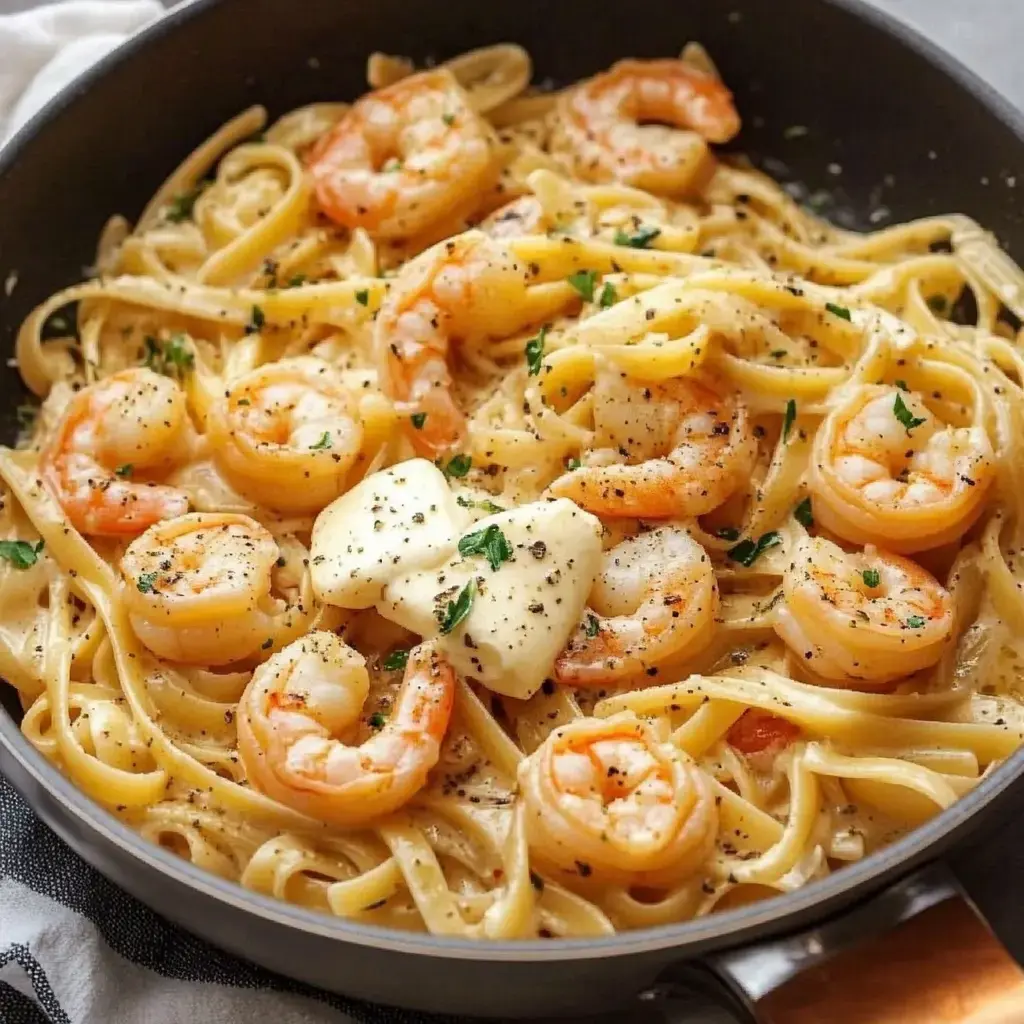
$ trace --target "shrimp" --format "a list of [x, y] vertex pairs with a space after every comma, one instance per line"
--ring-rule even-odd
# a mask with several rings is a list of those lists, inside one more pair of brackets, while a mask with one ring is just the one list
[[823, 678], [841, 683], [854, 680], [880, 685], [937, 663], [953, 632], [954, 608], [952, 596], [933, 576], [909, 559], [867, 547], [862, 553], [850, 554], [826, 539], [807, 537], [798, 545], [795, 560], [783, 583], [784, 603], [776, 614], [775, 631], [809, 669]]
[[290, 511], [318, 511], [343, 492], [348, 475], [360, 454], [363, 435], [355, 401], [336, 370], [328, 363], [312, 355], [279, 361], [256, 369], [234, 382], [211, 413], [208, 430], [217, 464], [236, 487], [259, 503]]
[[581, 718], [554, 730], [520, 768], [519, 781], [526, 807], [527, 836], [533, 860], [540, 865], [604, 883], [670, 885], [697, 871], [710, 855], [718, 827], [716, 805], [707, 780], [696, 764], [673, 744], [659, 742], [649, 725], [628, 712], [605, 719]]
[[772, 767], [778, 754], [795, 742], [801, 735], [801, 728], [781, 717], [756, 708], [748, 708], [729, 729], [726, 735], [726, 742], [736, 750], [744, 755], [755, 768], [766, 771]]
[[493, 212], [480, 223], [480, 230], [492, 238], [498, 239], [544, 233], [545, 212], [539, 200], [534, 195], [525, 195], [511, 201]]
[[567, 93], [560, 104], [555, 147], [567, 151], [579, 176], [596, 182], [617, 181], [663, 195], [677, 195], [691, 188], [695, 179], [710, 162], [706, 142], [721, 143], [731, 140], [741, 127], [729, 90], [715, 77], [680, 60], [624, 60]]
[[130, 536], [141, 532], [155, 522], [181, 515], [188, 510], [189, 500], [183, 490], [141, 479], [142, 470], [160, 474], [185, 456], [193, 435], [183, 391], [173, 380], [141, 367], [120, 371], [81, 390], [72, 398], [50, 444], [41, 455], [40, 473], [75, 528], [86, 534], [106, 536]]
[[876, 543], [896, 552], [910, 553], [929, 549], [959, 538], [980, 515], [995, 474], [994, 450], [982, 426], [956, 427], [940, 425], [919, 395], [886, 385], [867, 385], [857, 388], [843, 404], [831, 412], [816, 435], [808, 483], [814, 499], [815, 516], [824, 527], [852, 543]]
[[379, 239], [407, 238], [420, 233], [461, 209], [470, 209], [497, 180], [500, 171], [493, 129], [474, 109], [467, 95], [448, 70], [440, 68], [410, 76], [359, 99], [314, 147], [308, 164], [320, 206], [331, 219], [350, 229], [362, 227]]
[[358, 826], [387, 814], [406, 804], [423, 786], [431, 769], [436, 765], [453, 706], [455, 681], [454, 671], [430, 643], [423, 643], [410, 652], [402, 684], [386, 723], [357, 748], [336, 737], [355, 727], [370, 687], [364, 658], [332, 633], [317, 630], [285, 647], [255, 672], [240, 701], [238, 722], [239, 750], [250, 781], [269, 796], [305, 814], [341, 826]]
[[373, 342], [381, 368], [381, 377], [391, 395], [409, 415], [408, 436], [418, 455], [436, 459], [458, 443], [465, 430], [465, 418], [452, 393], [452, 377], [448, 366], [452, 341], [478, 337], [504, 337], [549, 317], [566, 305], [567, 297], [561, 286], [531, 285], [528, 267], [503, 245], [478, 231], [470, 231], [432, 247], [405, 266], [378, 313]]
[[686, 533], [669, 527], [661, 527], [622, 542], [603, 555], [604, 565], [590, 593], [590, 603], [609, 618], [587, 615], [578, 632], [555, 661], [555, 678], [564, 685], [595, 687], [616, 687], [638, 676], [656, 677], [663, 662], [691, 657], [711, 641], [720, 600], [712, 564], [704, 549]]
[[[687, 377], [658, 384], [627, 383], [618, 375], [599, 377], [595, 389], [595, 442], [606, 447], [613, 458], [625, 453], [640, 461], [583, 466], [552, 482], [551, 493], [571, 499], [590, 512], [607, 517], [672, 518], [701, 516], [722, 504], [750, 474], [756, 457], [756, 446], [745, 405], [739, 395], [724, 394], [720, 386], [710, 380]], [[601, 380], [615, 381], [605, 388]], [[624, 388], [630, 395], [617, 393]]]
[[121, 560], [122, 593], [133, 630], [145, 646], [160, 657], [185, 663], [222, 665], [256, 654], [273, 633], [275, 604], [271, 596], [271, 571], [279, 555], [277, 544], [266, 529], [245, 515], [220, 513], [192, 513], [151, 527], [128, 546]]

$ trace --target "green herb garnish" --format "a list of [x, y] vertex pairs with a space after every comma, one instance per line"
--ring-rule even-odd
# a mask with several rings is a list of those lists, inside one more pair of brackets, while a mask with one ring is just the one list
[[448, 126], [453, 125], [455, 120], [455, 115], [451, 113], [445, 113], [442, 117], [443, 122]]
[[44, 541], [40, 540], [37, 544], [19, 540], [1, 540], [0, 545], [0, 556], [18, 570], [26, 570], [36, 564], [38, 557], [44, 546]]
[[865, 586], [872, 589], [878, 587], [880, 583], [880, 574], [878, 570], [872, 569], [867, 569], [862, 571], [862, 578]]
[[427, 413], [425, 412], [411, 414], [410, 419], [413, 427], [418, 430], [422, 429], [427, 419]]
[[653, 226], [641, 226], [634, 233], [630, 234], [620, 229], [616, 230], [614, 237], [614, 244], [622, 246], [626, 246], [639, 249], [649, 248], [651, 244], [661, 233], [661, 229]]
[[251, 311], [250, 320], [244, 329], [247, 334], [260, 332], [265, 324], [265, 315], [263, 309], [257, 305], [253, 305]]
[[365, 307], [368, 305], [369, 297], [369, 293], [368, 289], [360, 289], [355, 292], [355, 300], [361, 305]]
[[905, 392], [909, 392], [909, 387], [906, 381], [902, 379], [898, 379], [894, 381], [896, 387]]
[[289, 288], [301, 287], [308, 279], [307, 275], [301, 273], [295, 275], [287, 282], [286, 287]]
[[456, 498], [457, 503], [462, 507], [467, 508], [477, 508], [492, 514], [503, 512], [506, 509], [487, 499], [474, 501], [459, 494]]
[[835, 316], [847, 321], [851, 321], [851, 314], [849, 309], [832, 303], [826, 303], [825, 306], [826, 310]]
[[476, 592], [476, 584], [474, 580], [470, 580], [461, 591], [455, 601], [449, 601], [445, 612], [440, 617], [440, 631], [444, 636], [450, 633], [469, 615]]
[[115, 472], [118, 477], [127, 478], [132, 476], [134, 468], [133, 464], [127, 463], [116, 468]]
[[568, 471], [573, 471], [580, 468], [582, 464], [581, 459], [577, 457], [570, 457], [565, 464]]
[[179, 332], [172, 335], [165, 343], [152, 336], [146, 336], [144, 340], [145, 348], [145, 356], [144, 365], [155, 372], [163, 375], [180, 379], [194, 367], [194, 356], [186, 335]]
[[198, 182], [190, 189], [172, 198], [166, 207], [165, 218], [172, 223], [180, 223], [192, 217], [197, 199], [208, 186], [210, 182], [204, 180]]
[[375, 729], [381, 729], [384, 725], [386, 720], [383, 714], [376, 712], [369, 716], [368, 722], [371, 727]]
[[617, 291], [611, 282], [606, 282], [600, 294], [598, 302], [600, 308], [605, 309], [609, 308], [618, 301]]
[[382, 668], [387, 671], [392, 671], [406, 668], [410, 651], [402, 649], [398, 649], [390, 652], [382, 662]]
[[309, 446], [310, 450], [325, 450], [332, 447], [332, 439], [330, 431], [324, 431], [319, 440], [315, 443]]
[[594, 614], [588, 614], [585, 621], [584, 626], [585, 635], [590, 638], [596, 637], [600, 630], [600, 621]]
[[908, 618], [906, 624], [910, 629], [917, 629], [923, 627], [926, 621], [924, 617], [917, 615], [913, 615]]
[[898, 421], [905, 427], [908, 433], [925, 422], [924, 418], [915, 417], [911, 411], [906, 405], [900, 395], [896, 395], [894, 403], [893, 412]]
[[568, 283], [577, 291], [584, 300], [589, 302], [593, 301], [596, 283], [598, 275], [597, 271], [593, 270], [580, 270], [570, 275], [567, 279]]
[[794, 518], [802, 525], [809, 530], [814, 524], [811, 501], [809, 495], [794, 507], [793, 514]]
[[739, 563], [748, 568], [767, 550], [782, 543], [779, 533], [774, 530], [764, 534], [755, 541], [751, 539], [745, 540], [728, 550], [727, 554], [730, 559]]
[[733, 541], [738, 540], [740, 536], [740, 532], [737, 528], [731, 527], [723, 527], [716, 531], [716, 536], [727, 541]]
[[513, 552], [511, 546], [501, 530], [496, 524], [490, 524], [485, 528], [466, 535], [459, 540], [458, 545], [459, 553], [464, 556], [483, 554], [487, 559], [492, 569], [496, 571], [502, 563], [512, 558]]
[[453, 457], [446, 466], [442, 467], [444, 474], [449, 478], [457, 478], [461, 479], [467, 475], [472, 466], [472, 460], [471, 456], [464, 454], [460, 454]]
[[547, 326], [542, 326], [537, 336], [527, 341], [525, 347], [525, 353], [527, 361], [529, 376], [537, 375], [540, 371], [543, 360], [546, 334], [548, 330]]
[[138, 591], [142, 593], [152, 593], [156, 582], [158, 578], [158, 572], [150, 572], [140, 574], [136, 582]]
[[783, 441], [787, 440], [790, 431], [796, 417], [796, 403], [794, 399], [788, 399], [786, 406], [782, 431], [782, 437]]

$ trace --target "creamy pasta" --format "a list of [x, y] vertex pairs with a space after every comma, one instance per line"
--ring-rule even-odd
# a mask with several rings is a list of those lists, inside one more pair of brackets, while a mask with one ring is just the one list
[[17, 335], [17, 368], [37, 400], [18, 446], [0, 450], [0, 673], [21, 695], [24, 736], [84, 791], [145, 837], [242, 886], [351, 920], [477, 938], [584, 937], [678, 921], [797, 888], [863, 857], [949, 806], [1022, 741], [1024, 376], [1021, 273], [970, 219], [950, 214], [856, 235], [827, 225], [761, 173], [714, 150], [741, 127], [731, 96], [700, 46], [673, 60], [628, 61], [558, 93], [532, 89], [529, 55], [507, 44], [473, 52], [422, 72], [405, 59], [373, 54], [362, 99], [302, 107], [268, 126], [259, 106], [231, 120], [172, 173], [134, 224], [114, 216], [100, 238], [93, 275], [42, 302]]

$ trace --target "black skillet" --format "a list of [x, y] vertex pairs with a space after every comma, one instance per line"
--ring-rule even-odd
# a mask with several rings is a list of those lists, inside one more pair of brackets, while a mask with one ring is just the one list
[[[445, 0], [199, 0], [180, 8], [65, 90], [0, 156], [0, 282], [18, 271], [11, 295], [0, 289], [0, 349], [9, 355], [19, 321], [44, 297], [81, 277], [104, 221], [113, 212], [136, 215], [170, 168], [217, 126], [250, 103], [261, 102], [275, 115], [308, 101], [353, 98], [365, 89], [364, 64], [370, 50], [438, 58], [491, 42], [516, 41], [530, 49], [538, 78], [563, 83], [591, 74], [623, 56], [667, 56], [693, 38], [706, 44], [736, 96], [746, 126], [738, 145], [775, 173], [833, 193], [832, 216], [860, 227], [883, 206], [895, 220], [950, 210], [968, 212], [1024, 256], [1024, 190], [1006, 186], [1024, 151], [1024, 120], [971, 74], [906, 29], [855, 0], [635, 0], [612, 8], [589, 0]], [[900, 972], [917, 995], [953, 975], [966, 974], [965, 992], [1004, 991], [1017, 980], [1008, 964], [973, 963], [972, 954], [993, 944], [968, 911], [943, 857], [958, 839], [1005, 814], [1012, 785], [1024, 771], [1024, 752], [1018, 753], [952, 808], [892, 847], [794, 893], [694, 922], [596, 940], [487, 944], [378, 930], [266, 899], [200, 871], [137, 837], [59, 775], [19, 734], [17, 701], [0, 685], [0, 767], [41, 817], [95, 867], [168, 917], [216, 944], [299, 980], [365, 999], [433, 1011], [510, 1017], [632, 1008], [640, 1019], [658, 1020], [666, 1006], [657, 998], [683, 973], [710, 979], [766, 1021], [877, 1021], [869, 1012], [841, 1017], [883, 983], [872, 973], [897, 952], [908, 960]], [[849, 947], [918, 914], [887, 947], [877, 946], [848, 968]], [[21, 387], [14, 369], [2, 373], [9, 438]], [[963, 1019], [933, 1007], [901, 1019], [933, 1022]], [[944, 966], [923, 980], [909, 974], [914, 956]], [[815, 965], [834, 956], [827, 976]]]

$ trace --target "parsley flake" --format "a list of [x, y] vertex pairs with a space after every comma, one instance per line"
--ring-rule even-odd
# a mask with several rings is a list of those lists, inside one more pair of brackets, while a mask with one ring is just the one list
[[878, 587], [880, 583], [880, 574], [878, 570], [872, 569], [866, 569], [862, 571], [862, 578], [866, 587], [873, 589]]
[[470, 580], [461, 591], [455, 601], [449, 601], [445, 612], [440, 617], [440, 631], [444, 636], [450, 633], [469, 615], [476, 592], [476, 585], [474, 580]]
[[609, 308], [618, 301], [617, 291], [611, 282], [606, 282], [600, 294], [598, 302], [600, 308], [605, 309]]
[[393, 671], [406, 668], [410, 651], [403, 649], [398, 649], [390, 652], [385, 658], [382, 663], [382, 668], [386, 671]]
[[909, 387], [906, 381], [902, 379], [896, 379], [894, 383], [896, 387], [905, 392], [909, 392]]
[[589, 639], [597, 636], [600, 630], [600, 621], [594, 614], [588, 614], [584, 624], [584, 630], [585, 634]]
[[116, 467], [115, 473], [118, 477], [127, 478], [132, 476], [134, 468], [133, 464], [129, 463]]
[[442, 467], [444, 474], [449, 478], [457, 478], [461, 479], [467, 475], [472, 466], [472, 460], [471, 456], [464, 454], [460, 454], [453, 457], [446, 466]]
[[580, 270], [570, 275], [567, 279], [568, 283], [575, 289], [584, 300], [589, 302], [593, 301], [596, 283], [598, 275], [597, 271], [593, 270]]
[[464, 508], [477, 508], [492, 514], [503, 512], [505, 509], [488, 499], [475, 501], [459, 494], [456, 498], [457, 504]]
[[198, 182], [190, 189], [174, 197], [169, 201], [165, 213], [165, 218], [172, 223], [180, 223], [192, 218], [196, 201], [211, 182], [204, 180]]
[[245, 326], [245, 333], [249, 334], [261, 331], [265, 324], [265, 314], [262, 308], [257, 305], [253, 305], [251, 311], [249, 323]]
[[332, 448], [332, 439], [330, 431], [324, 431], [319, 440], [315, 443], [309, 446], [310, 450], [324, 450]]
[[926, 621], [924, 617], [917, 615], [913, 615], [908, 618], [906, 622], [907, 628], [916, 629], [923, 627]]
[[814, 524], [811, 501], [809, 495], [794, 507], [793, 513], [793, 517], [802, 525], [809, 530]]
[[728, 558], [749, 568], [767, 550], [781, 544], [782, 540], [778, 532], [772, 531], [764, 534], [755, 541], [751, 539], [746, 539], [727, 551]]
[[411, 415], [410, 418], [413, 427], [418, 430], [422, 429], [427, 419], [427, 412], [419, 412]]
[[448, 126], [452, 126], [455, 121], [455, 115], [451, 113], [445, 113], [442, 117], [443, 122]]
[[544, 355], [545, 338], [548, 330], [547, 326], [542, 326], [537, 336], [527, 341], [525, 347], [525, 354], [527, 361], [529, 376], [537, 375], [540, 371]]
[[825, 307], [827, 311], [837, 317], [845, 320], [849, 322], [852, 320], [851, 314], [848, 308], [832, 303], [826, 303]]
[[925, 422], [925, 418], [915, 417], [911, 411], [906, 405], [900, 395], [896, 395], [894, 403], [893, 412], [898, 421], [904, 426], [908, 433]]
[[7, 561], [16, 569], [25, 570], [36, 564], [38, 557], [44, 546], [44, 541], [40, 540], [35, 546], [29, 542], [18, 540], [0, 540], [0, 557]]
[[379, 712], [375, 712], [369, 716], [368, 723], [373, 729], [381, 729], [384, 725], [386, 721], [384, 715]]
[[740, 531], [734, 527], [723, 527], [716, 531], [716, 536], [727, 541], [735, 541], [739, 539], [740, 535]]
[[582, 464], [581, 459], [577, 457], [572, 457], [567, 460], [566, 465], [567, 470], [571, 472], [580, 468]]
[[500, 528], [495, 524], [490, 524], [486, 528], [467, 534], [458, 541], [458, 549], [460, 554], [467, 557], [474, 555], [483, 554], [487, 559], [492, 570], [496, 571], [502, 563], [511, 559], [513, 554], [512, 548]]
[[138, 591], [145, 594], [154, 592], [155, 584], [158, 578], [158, 572], [141, 573], [137, 579], [136, 584]]
[[193, 369], [195, 358], [186, 335], [180, 332], [173, 334], [166, 342], [150, 335], [144, 338], [145, 352], [144, 366], [163, 375], [179, 379], [183, 378], [187, 372]]
[[368, 289], [360, 289], [355, 292], [355, 298], [356, 302], [365, 307], [368, 305], [369, 297], [369, 293]]
[[794, 399], [788, 399], [786, 406], [782, 431], [782, 438], [784, 442], [788, 439], [789, 434], [796, 417], [796, 403]]
[[616, 230], [614, 237], [614, 244], [640, 249], [649, 248], [651, 244], [661, 233], [661, 229], [653, 226], [641, 226], [634, 233], [630, 234], [620, 229]]
[[307, 275], [300, 273], [295, 275], [287, 282], [286, 287], [289, 288], [301, 287], [308, 279]]

